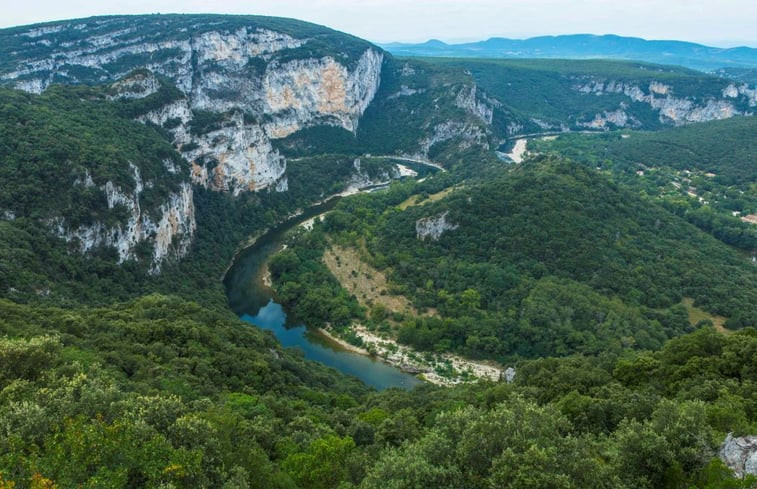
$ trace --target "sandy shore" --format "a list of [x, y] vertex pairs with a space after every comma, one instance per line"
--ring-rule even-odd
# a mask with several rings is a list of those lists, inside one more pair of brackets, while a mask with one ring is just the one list
[[422, 379], [431, 383], [442, 386], [448, 386], [481, 380], [499, 381], [503, 371], [502, 367], [491, 362], [476, 361], [450, 354], [434, 354], [416, 351], [410, 347], [398, 343], [392, 339], [380, 336], [361, 325], [356, 324], [351, 327], [352, 332], [361, 339], [366, 347], [361, 348], [347, 342], [328, 329], [319, 328], [318, 332], [331, 341], [352, 352], [373, 357], [383, 362], [408, 372], [419, 373]]
[[524, 156], [526, 152], [528, 140], [526, 139], [518, 139], [515, 144], [511, 152], [506, 154], [512, 161], [516, 163], [520, 163], [524, 160]]
[[370, 353], [366, 349], [358, 347], [349, 343], [348, 342], [333, 334], [328, 330], [324, 328], [317, 328], [317, 333], [327, 338], [329, 341], [333, 342], [346, 350], [363, 355], [370, 356]]

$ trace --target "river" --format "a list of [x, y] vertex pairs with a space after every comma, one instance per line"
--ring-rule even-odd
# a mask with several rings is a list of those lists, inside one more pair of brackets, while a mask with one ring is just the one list
[[423, 382], [419, 379], [398, 369], [364, 355], [348, 351], [334, 342], [303, 325], [288, 325], [286, 313], [276, 301], [273, 292], [264, 282], [263, 278], [268, 258], [282, 247], [288, 231], [309, 219], [330, 210], [336, 205], [338, 198], [333, 198], [327, 202], [311, 207], [305, 212], [268, 231], [257, 239], [254, 243], [236, 256], [224, 279], [224, 283], [231, 308], [246, 322], [272, 332], [283, 346], [300, 348], [308, 359], [317, 361], [360, 379], [365, 383], [379, 390], [394, 387], [409, 389]]

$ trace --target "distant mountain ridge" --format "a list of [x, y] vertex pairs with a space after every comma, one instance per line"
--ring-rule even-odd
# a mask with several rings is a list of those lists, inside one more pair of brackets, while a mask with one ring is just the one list
[[516, 39], [496, 38], [470, 43], [450, 44], [434, 39], [420, 44], [404, 43], [388, 43], [380, 46], [395, 55], [402, 56], [463, 57], [498, 58], [567, 58], [588, 59], [597, 58], [637, 60], [661, 64], [678, 65], [704, 71], [710, 71], [722, 68], [757, 68], [757, 49], [748, 47], [720, 48], [682, 41], [670, 40], [646, 40], [641, 38], [610, 35], [574, 34], [576, 35], [543, 36], [520, 40]]

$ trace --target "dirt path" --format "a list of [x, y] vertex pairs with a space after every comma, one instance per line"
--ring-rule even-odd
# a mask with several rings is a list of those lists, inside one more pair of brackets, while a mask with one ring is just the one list
[[462, 188], [462, 186], [453, 186], [431, 195], [426, 199], [419, 201], [420, 197], [419, 195], [412, 195], [409, 197], [398, 206], [401, 210], [405, 210], [409, 207], [417, 205], [424, 205], [427, 203], [434, 202], [440, 200], [451, 193], [453, 191]]

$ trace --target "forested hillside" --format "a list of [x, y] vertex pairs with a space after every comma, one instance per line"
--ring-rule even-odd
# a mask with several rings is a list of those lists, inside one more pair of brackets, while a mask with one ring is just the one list
[[0, 300], [0, 456], [0, 483], [14, 487], [200, 487], [204, 486], [289, 488], [384, 487], [564, 487], [569, 488], [752, 487], [756, 479], [737, 480], [715, 455], [726, 431], [753, 432], [757, 406], [752, 395], [757, 381], [757, 338], [752, 329], [726, 337], [709, 328], [672, 340], [660, 352], [537, 360], [520, 364], [516, 384], [480, 384], [448, 389], [425, 387], [409, 392], [394, 390], [369, 394], [362, 385], [280, 349], [271, 337], [197, 304], [173, 298], [151, 295], [129, 303], [96, 309], [34, 308]]
[[[731, 319], [725, 324], [733, 329], [753, 324], [757, 317], [757, 270], [744, 258], [675, 215], [577, 164], [540, 158], [483, 183], [470, 184], [437, 201], [398, 209], [402, 194], [354, 199], [340, 204], [327, 218], [323, 228], [340, 244], [364, 249], [366, 259], [389, 276], [393, 293], [408, 296], [419, 310], [434, 309], [439, 315], [410, 318], [395, 324], [398, 339], [422, 350], [450, 350], [467, 355], [492, 357], [499, 359], [620, 351], [625, 348], [658, 349], [666, 339], [689, 330], [690, 325], [681, 299], [692, 298], [698, 306]], [[304, 318], [322, 318], [308, 309], [311, 302], [292, 292], [297, 284], [331, 290], [327, 281], [299, 272], [318, 246], [327, 247], [326, 241], [303, 236], [303, 255], [296, 259], [275, 261], [273, 271], [280, 281], [282, 297]], [[440, 231], [435, 235], [423, 235], [420, 223], [433, 220]], [[284, 256], [298, 253], [297, 247], [285, 252]]]
[[[187, 162], [172, 148], [159, 129], [132, 121], [129, 115], [130, 105], [108, 102], [102, 90], [57, 86], [38, 96], [10, 90], [0, 91], [0, 223], [2, 267], [0, 271], [0, 295], [18, 300], [50, 296], [54, 302], [93, 299], [85, 288], [104, 288], [116, 298], [134, 281], [129, 276], [147, 275], [148, 269], [183, 256], [194, 231], [194, 216]], [[168, 226], [168, 218], [184, 221], [184, 225]], [[81, 260], [78, 252], [91, 252], [90, 260]], [[99, 287], [89, 281], [99, 276]]]
[[[93, 18], [0, 30], [0, 155], [0, 489], [89, 487], [128, 488], [567, 488], [755, 488], [754, 476], [741, 477], [747, 462], [718, 456], [728, 432], [738, 437], [757, 433], [757, 268], [749, 260], [750, 228], [733, 222], [754, 209], [753, 118], [743, 118], [652, 133], [610, 131], [622, 127], [656, 129], [748, 113], [755, 92], [746, 85], [689, 70], [641, 63], [398, 59], [359, 38], [291, 19], [247, 16], [157, 15]], [[355, 326], [410, 347], [415, 357], [455, 354], [484, 361], [505, 374], [498, 380], [380, 391], [281, 346], [273, 335], [235, 317], [224, 293], [223, 279], [238, 251], [303, 211], [334, 194], [359, 192], [380, 182], [383, 190], [344, 197], [320, 220], [296, 229], [255, 280], [273, 280], [273, 298], [284, 304], [289, 321], [324, 328], [359, 346]], [[519, 165], [502, 162], [494, 151], [516, 134], [565, 130], [608, 130], [604, 135], [566, 135], [528, 147], [536, 156]], [[434, 166], [417, 176], [400, 178], [398, 163]], [[727, 221], [727, 234], [702, 222], [708, 210]], [[371, 295], [348, 290], [344, 275], [364, 281]]]
[[757, 213], [757, 138], [757, 120], [752, 117], [739, 117], [728, 120], [712, 122], [656, 132], [583, 136], [579, 135], [565, 135], [550, 141], [534, 140], [529, 143], [529, 149], [534, 152], [555, 152], [594, 167], [599, 166], [619, 181], [659, 198], [667, 208], [726, 243], [753, 254], [757, 251], [757, 226], [747, 221], [747, 216]]
[[756, 94], [745, 85], [740, 89], [734, 85], [734, 97], [724, 97], [724, 90], [735, 82], [730, 80], [679, 67], [603, 60], [487, 60], [442, 58], [435, 62], [468, 71], [486, 94], [499, 102], [514, 115], [514, 122], [521, 126], [515, 130], [495, 121], [495, 127], [501, 135], [551, 131], [629, 128], [658, 129], [667, 125], [678, 125], [728, 117], [737, 113], [749, 112]]

